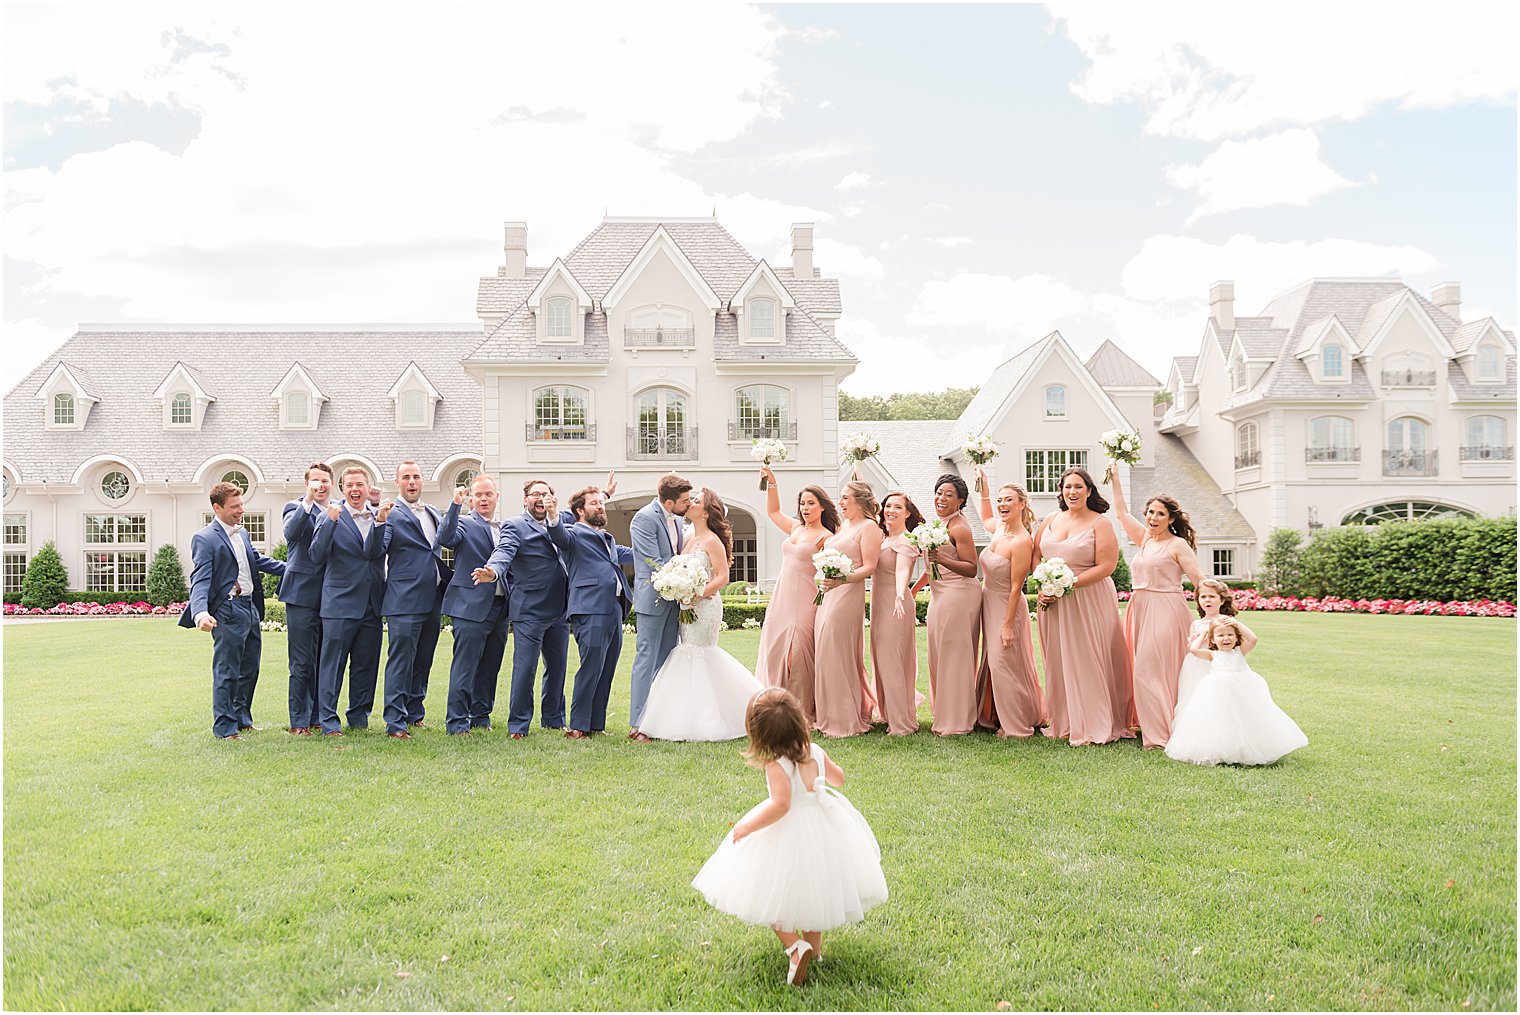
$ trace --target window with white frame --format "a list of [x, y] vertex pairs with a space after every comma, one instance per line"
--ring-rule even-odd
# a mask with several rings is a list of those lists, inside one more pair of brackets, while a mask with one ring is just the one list
[[[268, 540], [268, 533], [267, 514], [263, 512], [255, 512], [245, 511], [241, 524], [248, 534], [251, 541], [257, 549], [267, 552]], [[210, 524], [214, 520], [215, 516], [213, 512], [207, 511], [202, 514], [202, 525]]]
[[305, 391], [289, 391], [283, 396], [284, 418], [284, 425], [295, 427], [305, 427], [311, 424], [311, 396]]
[[1058, 493], [1059, 476], [1069, 468], [1087, 468], [1088, 452], [1084, 450], [1026, 450], [1025, 455], [1025, 485], [1030, 494], [1051, 494]]
[[1245, 387], [1246, 371], [1246, 366], [1243, 359], [1237, 359], [1230, 365], [1230, 375], [1232, 390], [1239, 391]]
[[789, 412], [789, 391], [785, 388], [769, 385], [754, 385], [738, 389], [736, 393], [736, 410], [737, 436], [742, 439], [755, 439], [762, 438], [785, 439]]
[[28, 556], [26, 552], [11, 551], [7, 550], [3, 555], [3, 589], [6, 594], [19, 594], [22, 590], [23, 582], [28, 563]]
[[1359, 449], [1354, 446], [1354, 424], [1349, 418], [1334, 416], [1323, 416], [1311, 419], [1309, 429], [1309, 446], [1307, 450], [1307, 460], [1313, 462], [1351, 462], [1359, 459]]
[[1344, 361], [1342, 346], [1333, 344], [1325, 346], [1322, 350], [1322, 376], [1327, 379], [1342, 379], [1344, 375]]
[[52, 406], [52, 421], [54, 425], [73, 425], [75, 421], [75, 400], [72, 394], [62, 392], [54, 394]]
[[1237, 428], [1236, 469], [1259, 466], [1260, 462], [1259, 428], [1256, 422], [1244, 422]]
[[568, 386], [550, 386], [537, 389], [533, 392], [534, 408], [534, 417], [531, 440], [587, 440], [589, 436], [587, 424], [588, 392], [584, 389]]
[[425, 392], [415, 389], [411, 389], [401, 392], [399, 399], [399, 421], [402, 426], [425, 426], [427, 421], [427, 396]]
[[230, 483], [238, 487], [240, 494], [246, 495], [250, 488], [250, 483], [249, 478], [243, 471], [236, 469], [231, 469], [224, 473], [221, 478], [220, 482]]
[[735, 536], [733, 542], [730, 580], [758, 584], [758, 543], [756, 538], [752, 536], [745, 537]]
[[1499, 380], [1502, 376], [1502, 360], [1501, 351], [1497, 343], [1490, 342], [1480, 345], [1477, 358], [1478, 366], [1478, 377], [1482, 380]]
[[1508, 443], [1508, 424], [1505, 418], [1489, 415], [1468, 417], [1464, 426], [1464, 441], [1461, 453], [1462, 460], [1507, 460], [1514, 457]]
[[125, 472], [117, 470], [105, 472], [100, 482], [100, 491], [107, 500], [118, 501], [125, 499], [131, 492], [131, 479]]
[[684, 456], [693, 452], [688, 424], [688, 399], [682, 392], [667, 388], [655, 388], [640, 393], [636, 401], [636, 437], [632, 455], [643, 457]]
[[85, 569], [85, 589], [94, 592], [140, 592], [145, 590], [147, 570], [147, 531], [146, 514], [85, 514], [84, 519]]
[[4, 579], [4, 593], [20, 593], [29, 557], [29, 516], [25, 513], [4, 513], [4, 559], [3, 563]]
[[4, 547], [10, 548], [19, 546], [24, 547], [29, 546], [28, 531], [28, 514], [24, 513], [5, 513], [3, 521]]
[[572, 300], [564, 297], [555, 297], [546, 301], [546, 309], [545, 336], [550, 339], [568, 339], [573, 338]]
[[776, 335], [776, 302], [769, 299], [755, 299], [748, 302], [749, 324], [749, 336], [753, 339], [774, 339]]
[[1221, 578], [1233, 577], [1235, 573], [1235, 548], [1213, 548], [1212, 553], [1212, 575]]
[[1044, 389], [1044, 414], [1046, 418], [1063, 418], [1067, 417], [1066, 393], [1066, 387], [1062, 385], [1050, 385]]
[[191, 394], [181, 392], [173, 394], [170, 404], [170, 423], [174, 425], [190, 425], [193, 421], [193, 404]]

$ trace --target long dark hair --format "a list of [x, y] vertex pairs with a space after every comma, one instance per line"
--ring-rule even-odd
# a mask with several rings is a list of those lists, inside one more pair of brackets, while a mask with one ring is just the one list
[[797, 507], [797, 520], [805, 525], [801, 510], [801, 498], [804, 493], [812, 493], [820, 504], [820, 522], [829, 532], [837, 532], [840, 524], [840, 519], [837, 508], [831, 498], [819, 485], [809, 485], [801, 489], [798, 494]]
[[726, 507], [718, 494], [709, 488], [703, 487], [701, 492], [706, 523], [709, 529], [720, 538], [726, 557], [732, 562], [732, 529], [726, 517]]
[[884, 536], [888, 535], [885, 517], [885, 508], [889, 500], [893, 497], [902, 497], [907, 515], [905, 522], [905, 531], [911, 531], [926, 520], [909, 496], [901, 491], [893, 491], [888, 493], [882, 498], [880, 510], [877, 515], [878, 524]]
[[961, 502], [959, 510], [963, 510], [969, 498], [969, 489], [965, 481], [956, 473], [947, 473], [939, 477], [935, 482], [933, 490], [936, 495], [940, 487], [948, 483], [954, 488]]
[[1100, 494], [1097, 487], [1089, 473], [1085, 469], [1078, 467], [1071, 467], [1061, 473], [1056, 486], [1057, 500], [1061, 511], [1067, 511], [1068, 507], [1064, 497], [1061, 492], [1066, 477], [1075, 474], [1081, 478], [1089, 491], [1086, 506], [1091, 510], [1099, 514], [1105, 513], [1110, 509], [1110, 505]]
[[1166, 529], [1174, 535], [1183, 538], [1191, 548], [1196, 550], [1197, 544], [1195, 531], [1191, 525], [1189, 515], [1181, 509], [1180, 504], [1169, 495], [1158, 494], [1149, 498], [1145, 503], [1147, 509], [1151, 503], [1159, 503], [1168, 511], [1170, 518]]

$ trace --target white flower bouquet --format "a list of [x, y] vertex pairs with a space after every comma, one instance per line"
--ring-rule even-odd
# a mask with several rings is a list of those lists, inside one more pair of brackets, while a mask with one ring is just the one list
[[[751, 453], [752, 458], [762, 464], [768, 466], [776, 462], [785, 462], [788, 457], [788, 450], [782, 441], [774, 438], [757, 438], [753, 441]], [[767, 489], [768, 483], [766, 477], [762, 473], [759, 487], [762, 491]]]
[[[983, 435], [967, 439], [963, 445], [963, 451], [967, 459], [978, 466], [984, 466], [999, 454], [999, 447], [989, 436]], [[976, 480], [975, 491], [980, 494], [983, 489], [982, 479], [979, 472]]]
[[694, 603], [701, 595], [711, 576], [702, 561], [694, 554], [683, 554], [672, 557], [655, 571], [650, 580], [651, 585], [662, 599], [680, 604], [679, 622], [685, 624], [695, 623]]
[[855, 466], [852, 470], [852, 477], [859, 480], [859, 463], [880, 453], [881, 446], [878, 440], [862, 432], [855, 432], [845, 436], [840, 442], [841, 460], [854, 460]]
[[[907, 541], [926, 556], [928, 551], [947, 544], [951, 541], [947, 524], [942, 520], [936, 519], [922, 523], [906, 534]], [[930, 580], [940, 580], [940, 574], [937, 564], [930, 562]]]
[[819, 589], [814, 605], [821, 605], [824, 597], [823, 582], [827, 579], [846, 579], [853, 571], [855, 566], [853, 560], [838, 549], [827, 548], [814, 554], [811, 559], [815, 567], [815, 580]]
[[[1053, 557], [1045, 560], [1035, 567], [1030, 576], [1037, 594], [1047, 594], [1055, 598], [1059, 598], [1067, 594], [1074, 586], [1077, 577], [1063, 558]], [[1047, 608], [1048, 604], [1042, 604], [1041, 609]]]
[[1132, 428], [1110, 430], [1101, 435], [1099, 443], [1111, 463], [1106, 468], [1101, 482], [1106, 484], [1112, 480], [1114, 473], [1114, 462], [1122, 462], [1133, 467], [1140, 460], [1141, 437], [1138, 431]]

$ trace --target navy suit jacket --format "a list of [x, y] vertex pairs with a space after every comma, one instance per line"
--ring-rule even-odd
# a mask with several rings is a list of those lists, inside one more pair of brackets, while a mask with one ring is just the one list
[[370, 609], [377, 615], [381, 614], [385, 589], [383, 550], [383, 525], [372, 524], [367, 538], [361, 536], [358, 526], [350, 516], [346, 504], [341, 504], [337, 521], [330, 520], [325, 513], [312, 541], [311, 552], [314, 560], [325, 566], [320, 613], [323, 618], [362, 619]]
[[[196, 627], [194, 618], [203, 612], [209, 612], [214, 619], [238, 581], [238, 564], [230, 541], [220, 523], [215, 519], [191, 538], [192, 571], [189, 598], [179, 620], [180, 626], [190, 628]], [[286, 564], [261, 553], [254, 548], [246, 530], [238, 531], [253, 578], [252, 587], [248, 592], [253, 598], [258, 617], [262, 620], [264, 616], [263, 582], [258, 577], [261, 572], [279, 576], [286, 573]]]
[[315, 609], [321, 606], [322, 584], [325, 567], [315, 562], [311, 555], [311, 543], [317, 527], [326, 516], [324, 504], [314, 504], [307, 508], [303, 499], [287, 503], [284, 509], [284, 535], [287, 546], [287, 568], [278, 590], [278, 598], [285, 603]]
[[[452, 573], [442, 561], [440, 547], [428, 538], [411, 508], [398, 500], [389, 514], [382, 533], [382, 546], [387, 558], [383, 611], [386, 616], [430, 613], [440, 605], [445, 587]], [[442, 516], [430, 505], [422, 505], [438, 531]]]
[[500, 576], [510, 576], [512, 591], [509, 616], [513, 622], [551, 623], [564, 619], [567, 602], [567, 572], [557, 548], [545, 531], [525, 513], [502, 520], [501, 538], [486, 564]]
[[[632, 608], [632, 591], [621, 565], [631, 565], [635, 559], [631, 548], [615, 544], [606, 531], [576, 522], [573, 512], [565, 511], [560, 513], [560, 524], [548, 527], [549, 535], [569, 565], [567, 615], [609, 615], [625, 618]], [[617, 559], [616, 565], [607, 546], [613, 542]]]
[[511, 594], [510, 581], [476, 585], [472, 576], [474, 570], [485, 565], [497, 546], [489, 523], [474, 513], [461, 516], [460, 504], [451, 504], [438, 529], [438, 545], [454, 549], [454, 563], [452, 576], [446, 588], [442, 604], [442, 612], [451, 618], [482, 622], [488, 618], [497, 585], [501, 585], [509, 601]]

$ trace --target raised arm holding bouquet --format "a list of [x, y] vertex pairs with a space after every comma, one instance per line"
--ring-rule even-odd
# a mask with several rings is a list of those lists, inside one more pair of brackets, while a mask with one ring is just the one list
[[878, 440], [862, 432], [856, 432], [847, 435], [842, 439], [840, 445], [842, 460], [853, 460], [852, 480], [860, 480], [859, 463], [880, 453], [881, 446]]

